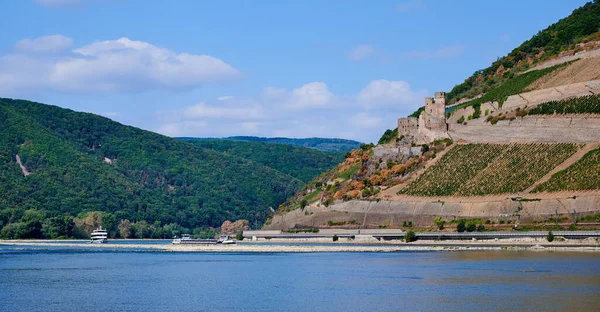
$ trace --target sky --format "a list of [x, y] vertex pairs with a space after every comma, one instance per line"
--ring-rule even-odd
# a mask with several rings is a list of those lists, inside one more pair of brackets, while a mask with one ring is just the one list
[[272, 137], [335, 137], [375, 143], [386, 129], [395, 129], [398, 117], [404, 117], [423, 105], [425, 97], [437, 91], [449, 91], [477, 70], [488, 66], [539, 31], [567, 16], [586, 0], [481, 1], [477, 0], [386, 0], [372, 1], [334, 0], [271, 1], [261, 0], [231, 1], [173, 0], [1, 0], [0, 10], [4, 13], [0, 23], [0, 97], [25, 99], [104, 116], [119, 122], [170, 136], [221, 137], [240, 135]]

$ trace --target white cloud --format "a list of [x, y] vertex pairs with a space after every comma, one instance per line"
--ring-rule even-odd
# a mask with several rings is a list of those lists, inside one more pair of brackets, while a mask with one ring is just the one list
[[51, 35], [49, 36], [45, 36], [33, 39], [25, 39], [18, 41], [15, 45], [15, 50], [22, 52], [33, 52], [44, 53], [59, 52], [64, 51], [69, 48], [73, 44], [73, 40], [71, 38], [60, 35]]
[[257, 122], [245, 122], [241, 123], [241, 125], [242, 129], [246, 132], [243, 134], [251, 134], [258, 133], [259, 129], [259, 127], [261, 124]]
[[420, 91], [416, 92], [412, 91], [408, 83], [404, 81], [390, 81], [381, 79], [372, 81], [363, 89], [357, 94], [357, 102], [362, 105], [368, 108], [384, 107], [392, 105], [401, 106], [412, 105], [425, 95], [426, 91]]
[[326, 84], [322, 82], [312, 82], [302, 86], [302, 87], [293, 89], [287, 104], [290, 108], [297, 109], [322, 107], [327, 107], [333, 105], [335, 101], [335, 96], [329, 90]]
[[386, 129], [395, 127], [397, 118], [409, 115], [423, 103], [423, 97], [427, 95], [426, 90], [413, 91], [407, 82], [401, 81], [375, 80], [369, 83], [359, 92], [354, 95], [337, 95], [330, 91], [324, 82], [311, 82], [290, 90], [276, 87], [267, 87], [253, 97], [245, 98], [238, 97], [205, 101], [171, 113], [161, 113], [162, 126], [157, 127], [158, 132], [173, 136], [219, 137], [235, 135], [246, 135], [298, 137], [337, 137], [376, 142]]
[[446, 46], [440, 47], [433, 51], [415, 51], [409, 52], [404, 55], [406, 58], [425, 59], [435, 59], [455, 57], [461, 55], [464, 50], [464, 45], [453, 45], [451, 46]]
[[415, 10], [426, 8], [426, 4], [421, 0], [414, 0], [410, 1], [405, 1], [396, 5], [396, 10], [401, 13], [404, 13]]
[[382, 118], [378, 116], [374, 116], [369, 114], [365, 112], [360, 112], [351, 118], [350, 122], [355, 126], [361, 128], [382, 128]]
[[173, 137], [186, 136], [198, 136], [198, 133], [201, 133], [206, 130], [207, 124], [205, 121], [182, 121], [174, 123], [168, 123], [161, 126], [156, 132], [169, 136]]
[[370, 45], [362, 44], [350, 50], [348, 54], [348, 58], [353, 61], [361, 61], [372, 55], [374, 52], [374, 48]]
[[171, 90], [192, 89], [206, 83], [229, 81], [240, 78], [241, 72], [216, 57], [184, 53], [178, 54], [172, 51], [139, 41], [134, 41], [127, 38], [97, 42], [62, 54], [50, 53], [27, 54], [23, 51], [52, 52], [65, 48], [73, 42], [67, 37], [56, 35], [21, 41], [15, 47], [16, 53], [0, 56], [0, 91], [7, 93], [28, 90], [47, 90], [77, 92], [139, 91], [162, 89]]
[[188, 107], [183, 110], [183, 115], [186, 119], [209, 118], [216, 119], [214, 118], [233, 119], [261, 119], [265, 117], [262, 107], [257, 104], [250, 106], [231, 106], [229, 107], [213, 105], [209, 105], [205, 102], [203, 102], [198, 104]]

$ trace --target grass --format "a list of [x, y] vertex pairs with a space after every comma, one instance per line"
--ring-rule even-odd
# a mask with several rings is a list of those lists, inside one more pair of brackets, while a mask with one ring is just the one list
[[357, 163], [353, 165], [347, 170], [335, 177], [336, 178], [341, 178], [345, 180], [350, 179], [353, 175], [357, 173], [360, 168], [361, 164], [359, 163]]
[[524, 92], [527, 87], [533, 82], [559, 68], [572, 63], [572, 61], [547, 68], [528, 72], [514, 77], [508, 80], [501, 85], [488, 91], [481, 97], [461, 104], [454, 107], [449, 113], [450, 115], [456, 110], [472, 106], [478, 107], [484, 103], [497, 101], [501, 106], [509, 96]]
[[292, 205], [290, 209], [293, 210], [299, 208], [300, 208], [300, 204], [304, 198], [306, 200], [309, 205], [311, 203], [319, 197], [323, 192], [324, 191], [320, 188], [317, 188], [316, 190], [308, 194], [293, 205]]

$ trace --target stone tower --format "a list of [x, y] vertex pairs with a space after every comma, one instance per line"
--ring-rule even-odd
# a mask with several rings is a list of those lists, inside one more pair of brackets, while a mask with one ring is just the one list
[[428, 129], [434, 131], [447, 131], [446, 119], [445, 114], [445, 92], [436, 92], [433, 99], [429, 97], [425, 98], [425, 109], [422, 115], [424, 122], [424, 126]]

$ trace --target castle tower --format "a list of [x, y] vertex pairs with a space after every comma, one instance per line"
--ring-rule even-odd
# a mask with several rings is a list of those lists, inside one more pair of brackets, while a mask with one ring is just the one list
[[445, 92], [436, 92], [433, 99], [429, 97], [425, 98], [425, 108], [423, 117], [425, 124], [424, 126], [428, 129], [434, 131], [447, 131], [445, 112]]

